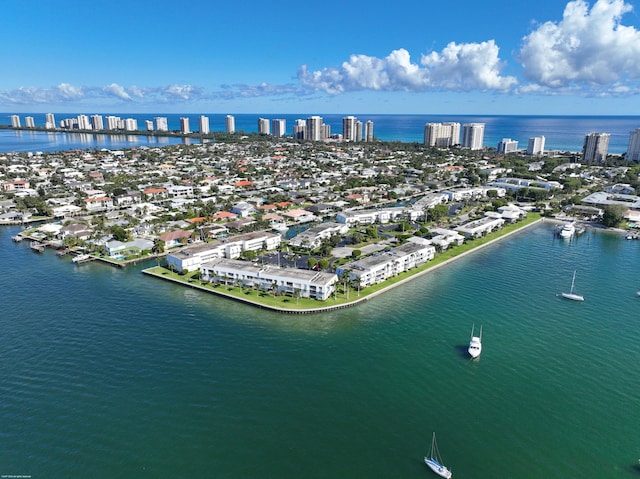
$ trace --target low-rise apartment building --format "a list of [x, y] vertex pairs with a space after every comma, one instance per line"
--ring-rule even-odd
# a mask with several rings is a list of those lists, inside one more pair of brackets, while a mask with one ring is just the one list
[[283, 268], [272, 265], [260, 265], [245, 261], [220, 258], [204, 264], [200, 267], [201, 278], [203, 281], [218, 282], [238, 286], [254, 287], [266, 291], [270, 291], [274, 293], [287, 294], [321, 300], [326, 300], [333, 293], [338, 279], [337, 274], [290, 268]]
[[337, 268], [336, 272], [341, 278], [346, 274], [350, 281], [358, 283], [361, 288], [382, 282], [400, 273], [421, 265], [434, 258], [436, 250], [434, 246], [420, 243], [408, 242], [402, 245], [385, 252], [379, 253], [354, 261], [342, 265]]
[[226, 258], [231, 259], [238, 258], [243, 251], [273, 250], [279, 246], [281, 239], [280, 235], [269, 232], [261, 231], [257, 231], [216, 240], [182, 249], [178, 251], [168, 254], [166, 258], [169, 268], [182, 272], [184, 271], [189, 272], [198, 270], [204, 264], [218, 258]]

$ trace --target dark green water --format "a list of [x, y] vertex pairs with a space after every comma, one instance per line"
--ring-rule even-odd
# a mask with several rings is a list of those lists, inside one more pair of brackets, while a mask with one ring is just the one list
[[[550, 225], [540, 225], [461, 259], [360, 306], [325, 315], [285, 316], [265, 312], [141, 275], [138, 267], [121, 270], [93, 263], [77, 266], [49, 251], [42, 255], [31, 251], [27, 243], [14, 244], [10, 238], [18, 229], [0, 228], [0, 475], [19, 474], [40, 478], [92, 477], [97, 478], [435, 478], [422, 461], [435, 430], [444, 460], [458, 478], [639, 478], [640, 438], [640, 296], [640, 243], [609, 233], [589, 231], [570, 244], [554, 239]], [[465, 352], [473, 323], [483, 326], [483, 355], [471, 362]], [[569, 289], [574, 268], [577, 272], [576, 289], [587, 298], [583, 304], [566, 301], [556, 295]]]

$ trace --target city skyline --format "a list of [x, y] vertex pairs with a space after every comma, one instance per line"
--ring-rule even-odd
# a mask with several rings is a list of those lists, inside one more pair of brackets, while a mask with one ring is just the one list
[[42, 0], [27, 3], [11, 0], [3, 5], [1, 62], [12, 67], [0, 80], [0, 112], [71, 112], [76, 111], [197, 113], [304, 113], [481, 114], [634, 115], [640, 96], [640, 37], [639, 2], [619, 0], [541, 0], [534, 9], [502, 0], [485, 3], [460, 0], [453, 14], [450, 6], [403, 0], [392, 9], [378, 0], [363, 7], [357, 4], [343, 4], [339, 11], [329, 8], [309, 15], [288, 3], [277, 5], [251, 1], [240, 11], [231, 5], [192, 0], [178, 16], [174, 4], [165, 0], [130, 2], [121, 1], [57, 4]]

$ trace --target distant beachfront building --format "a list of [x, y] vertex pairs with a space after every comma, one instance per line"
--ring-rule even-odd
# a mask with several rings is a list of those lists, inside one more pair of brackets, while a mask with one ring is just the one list
[[103, 118], [102, 115], [97, 115], [97, 114], [91, 116], [91, 124], [93, 129], [96, 130], [103, 130], [104, 128]]
[[497, 148], [497, 152], [504, 154], [513, 153], [517, 151], [518, 147], [518, 141], [507, 138], [503, 138], [498, 144]]
[[107, 116], [106, 119], [107, 129], [110, 130], [117, 130], [119, 126], [120, 118], [116, 116]]
[[443, 123], [426, 123], [424, 130], [424, 144], [428, 146], [437, 147], [448, 147], [460, 144], [460, 123], [452, 122], [447, 122]]
[[138, 126], [137, 119], [132, 118], [128, 118], [124, 120], [124, 130], [129, 131], [136, 131], [138, 130]]
[[45, 116], [45, 128], [48, 129], [52, 129], [56, 128], [55, 118], [54, 114], [48, 112]]
[[364, 140], [366, 142], [372, 142], [374, 139], [374, 132], [373, 134], [374, 129], [374, 125], [373, 121], [369, 120], [370, 121], [367, 121], [365, 125]]
[[533, 137], [529, 139], [528, 143], [527, 154], [535, 156], [543, 155], [545, 146], [545, 136], [536, 136], [538, 137]]
[[153, 131], [154, 129], [153, 121], [151, 120], [145, 120], [145, 127], [146, 131]]
[[190, 128], [189, 122], [189, 118], [187, 117], [181, 117], [180, 120], [180, 130], [182, 134], [187, 134], [191, 133]]
[[225, 124], [226, 132], [229, 133], [235, 133], [235, 120], [234, 116], [231, 115], [227, 115], [225, 119]]
[[260, 134], [269, 135], [270, 133], [270, 123], [268, 119], [264, 118], [259, 118], [258, 121], [258, 133]]
[[628, 148], [627, 149], [626, 160], [631, 161], [640, 162], [640, 128], [637, 129], [630, 132]]
[[306, 121], [305, 139], [313, 141], [321, 141], [323, 138], [323, 121], [322, 117], [318, 116], [309, 116]]
[[359, 138], [358, 136], [357, 127], [358, 121], [355, 116], [346, 116], [342, 120], [343, 141], [359, 141], [361, 138], [361, 134]]
[[155, 124], [155, 129], [158, 131], [168, 131], [168, 121], [166, 117], [156, 117], [154, 118]]
[[478, 150], [483, 148], [484, 133], [485, 127], [485, 123], [471, 123], [463, 125], [463, 135], [462, 148], [468, 148], [472, 150]]
[[13, 128], [17, 128], [21, 127], [21, 121], [19, 116], [17, 115], [11, 115], [11, 125]]
[[294, 139], [305, 139], [306, 135], [306, 124], [305, 120], [301, 119], [297, 119], [295, 122], [293, 129], [293, 135]]
[[602, 162], [606, 159], [610, 135], [607, 133], [599, 133], [593, 132], [586, 135], [583, 146], [583, 160], [585, 163], [592, 162]]
[[272, 119], [271, 121], [271, 125], [272, 135], [276, 137], [282, 137], [286, 135], [286, 120], [284, 119]]
[[78, 115], [77, 120], [77, 125], [78, 129], [85, 130], [90, 130], [92, 129], [90, 121], [88, 116], [83, 114], [82, 115]]
[[28, 128], [34, 128], [35, 126], [34, 118], [32, 116], [29, 116], [25, 117], [25, 126]]
[[201, 115], [199, 118], [199, 130], [200, 134], [208, 134], [210, 131], [209, 123], [209, 119], [207, 116]]

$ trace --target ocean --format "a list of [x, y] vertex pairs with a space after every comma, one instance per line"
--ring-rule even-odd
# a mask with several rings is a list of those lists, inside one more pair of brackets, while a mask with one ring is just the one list
[[[504, 137], [518, 141], [519, 148], [527, 148], [529, 138], [536, 136], [546, 136], [545, 150], [582, 151], [585, 134], [593, 132], [603, 132], [611, 135], [608, 151], [613, 154], [621, 154], [627, 150], [630, 132], [640, 128], [640, 116], [527, 116], [437, 115], [355, 115], [361, 122], [374, 121], [374, 136], [383, 141], [423, 142], [424, 125], [429, 122], [439, 122], [454, 121], [462, 124], [476, 122], [485, 123], [484, 146], [496, 147]], [[195, 139], [159, 138], [130, 135], [104, 135], [69, 133], [55, 133], [0, 130], [0, 152], [23, 151], [49, 151], [102, 148], [113, 149], [148, 146], [161, 146], [169, 144], [198, 143]], [[296, 119], [306, 119], [310, 114], [263, 115], [259, 114], [234, 114], [236, 130], [250, 133], [258, 131], [258, 120], [261, 116], [269, 119], [282, 118], [286, 120], [287, 131], [290, 135]], [[136, 114], [120, 113], [115, 116], [138, 119], [138, 128], [144, 128], [144, 121], [160, 116], [167, 117], [169, 130], [179, 130], [180, 117], [188, 117], [191, 130], [197, 130], [199, 114], [164, 114], [160, 113]], [[331, 133], [342, 133], [342, 118], [346, 115], [320, 114], [326, 124], [331, 125]], [[204, 114], [210, 118], [210, 131], [224, 131], [226, 114]], [[45, 114], [12, 113], [19, 115], [24, 126], [24, 116], [33, 116], [36, 126], [44, 126]], [[77, 117], [78, 113], [55, 114], [56, 122], [66, 118]], [[0, 124], [10, 125], [10, 113], [0, 114]]]
[[[638, 365], [640, 361], [640, 241], [628, 241], [620, 234], [591, 229], [571, 242], [556, 239], [551, 223], [541, 223], [460, 259], [356, 307], [319, 315], [279, 315], [143, 275], [141, 265], [118, 269], [94, 262], [77, 265], [49, 250], [39, 255], [25, 242], [11, 242], [19, 227], [0, 227], [0, 289], [3, 307], [0, 316], [0, 476], [23, 475], [35, 478], [280, 478], [436, 478], [423, 462], [434, 430], [445, 462], [456, 478], [581, 479], [638, 478], [640, 449]], [[473, 326], [483, 328], [483, 354], [477, 361], [469, 360], [465, 352]], [[583, 304], [565, 300], [558, 295], [569, 289], [575, 269], [577, 291], [585, 297]]]

